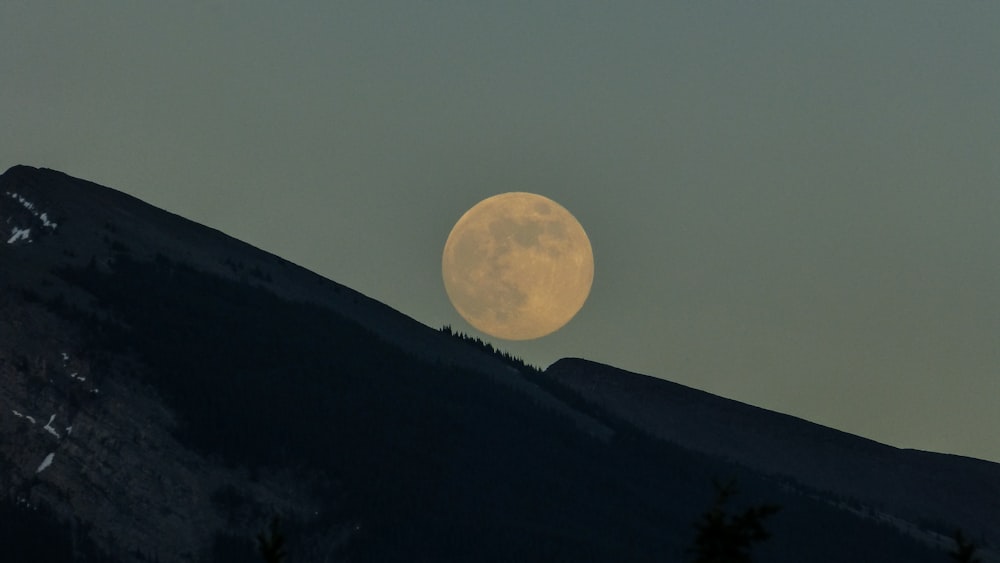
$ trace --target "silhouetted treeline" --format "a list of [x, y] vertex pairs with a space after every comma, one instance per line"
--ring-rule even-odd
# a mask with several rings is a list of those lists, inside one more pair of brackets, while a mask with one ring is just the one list
[[779, 511], [779, 506], [772, 504], [763, 504], [750, 507], [741, 512], [731, 512], [728, 503], [738, 492], [735, 479], [723, 484], [716, 483], [716, 498], [712, 507], [702, 515], [695, 525], [697, 532], [690, 551], [694, 556], [694, 563], [752, 563], [751, 549], [756, 544], [766, 540], [772, 536], [764, 527], [765, 520]]
[[465, 333], [454, 331], [450, 325], [444, 325], [439, 330], [444, 333], [454, 337], [470, 345], [475, 348], [492, 355], [504, 362], [522, 371], [531, 372], [541, 372], [540, 368], [527, 363], [520, 358], [498, 348], [480, 338], [469, 335]]

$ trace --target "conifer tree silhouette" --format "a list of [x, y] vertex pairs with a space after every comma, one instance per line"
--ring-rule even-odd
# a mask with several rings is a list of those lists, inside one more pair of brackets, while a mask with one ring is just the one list
[[717, 494], [713, 507], [703, 514], [695, 525], [697, 532], [693, 546], [689, 551], [695, 555], [695, 563], [751, 563], [750, 550], [753, 544], [767, 540], [771, 535], [763, 527], [764, 520], [779, 511], [780, 506], [768, 504], [751, 507], [738, 514], [730, 514], [727, 510], [726, 504], [738, 491], [734, 480], [722, 485], [715, 483]]
[[956, 544], [954, 549], [948, 553], [952, 561], [958, 563], [982, 563], [982, 560], [976, 556], [979, 548], [973, 543], [966, 538], [960, 528], [954, 533], [953, 538]]
[[266, 563], [283, 563], [286, 557], [285, 544], [285, 538], [280, 529], [279, 518], [276, 516], [272, 518], [267, 535], [263, 531], [257, 535], [258, 549], [261, 555]]

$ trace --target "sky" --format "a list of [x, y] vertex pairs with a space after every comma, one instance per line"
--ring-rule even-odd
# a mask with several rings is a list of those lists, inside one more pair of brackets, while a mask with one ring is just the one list
[[489, 341], [542, 368], [562, 357], [581, 357], [666, 379], [894, 445], [1000, 460], [1000, 32], [1000, 2], [946, 2], [459, 2], [60, 2], [11, 0], [0, 5], [0, 170], [18, 164], [52, 168], [111, 187], [249, 242], [377, 299], [431, 327], [446, 325], [482, 337], [450, 307], [441, 279], [441, 250], [454, 222], [477, 201], [504, 191], [529, 191], [556, 200], [576, 216], [590, 236], [597, 266], [590, 298], [573, 321], [551, 336], [528, 342]]

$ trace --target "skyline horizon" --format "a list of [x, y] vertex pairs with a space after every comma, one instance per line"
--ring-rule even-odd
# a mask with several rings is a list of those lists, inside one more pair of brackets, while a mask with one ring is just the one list
[[449, 231], [465, 211], [488, 196], [511, 191], [535, 192], [558, 202], [576, 217], [592, 242], [595, 266], [591, 295], [568, 325], [539, 341], [493, 341], [534, 365], [574, 356], [669, 380], [896, 446], [1000, 460], [1000, 444], [983, 429], [1000, 427], [1000, 109], [999, 4], [951, 5], [891, 2], [875, 5], [729, 4], [610, 6], [589, 0], [571, 5], [417, 6], [401, 1], [355, 7], [308, 3], [286, 11], [257, 0], [240, 5], [135, 5], [117, 0], [97, 6], [27, 3], [5, 6], [0, 21], [0, 105], [8, 109], [0, 142], [0, 170], [18, 163], [49, 168], [120, 190], [275, 254], [380, 301], [428, 326], [474, 331], [450, 305], [441, 277], [441, 256]]
[[[334, 283], [344, 286], [419, 323], [428, 329], [446, 332], [475, 344], [487, 345], [500, 354], [507, 354], [512, 358], [544, 372], [555, 364], [565, 360], [581, 360], [635, 375], [654, 378], [717, 397], [784, 416], [788, 416], [799, 420], [880, 444], [904, 450], [924, 451], [1000, 463], [1000, 459], [994, 459], [952, 452], [899, 446], [882, 440], [878, 437], [860, 434], [813, 420], [807, 417], [768, 408], [743, 399], [737, 396], [730, 396], [712, 392], [691, 384], [652, 374], [636, 371], [611, 363], [602, 362], [583, 355], [556, 355], [548, 364], [535, 364], [508, 349], [508, 345], [515, 345], [526, 341], [520, 340], [510, 340], [483, 332], [464, 322], [466, 330], [460, 330], [449, 324], [438, 326], [432, 326], [410, 315], [407, 311], [395, 308], [360, 288], [347, 285], [335, 279], [330, 278], [303, 265], [290, 261], [295, 265]], [[232, 235], [210, 224], [200, 223], [173, 211], [158, 207], [140, 198], [136, 198], [140, 203], [210, 229], [267, 254], [283, 260], [288, 259]], [[40, 170], [49, 170], [79, 180], [90, 182], [125, 195], [130, 194], [113, 186], [108, 186], [55, 169], [21, 164], [11, 166], [8, 170], [22, 166]], [[543, 336], [532, 340], [543, 340], [547, 336]]]

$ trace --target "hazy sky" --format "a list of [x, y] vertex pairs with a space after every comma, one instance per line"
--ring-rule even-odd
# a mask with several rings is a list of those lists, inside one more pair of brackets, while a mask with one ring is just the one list
[[532, 191], [554, 199], [575, 214], [591, 237], [597, 263], [593, 291], [579, 316], [560, 332], [537, 341], [499, 345], [541, 367], [563, 356], [579, 356], [671, 380], [895, 445], [1000, 459], [1000, 2], [505, 2], [310, 2], [6, 2], [0, 5], [0, 169], [19, 163], [53, 168], [107, 185], [271, 251], [369, 295], [435, 328], [445, 324], [475, 334], [448, 303], [440, 275], [441, 250], [454, 221], [479, 200], [504, 191]]

